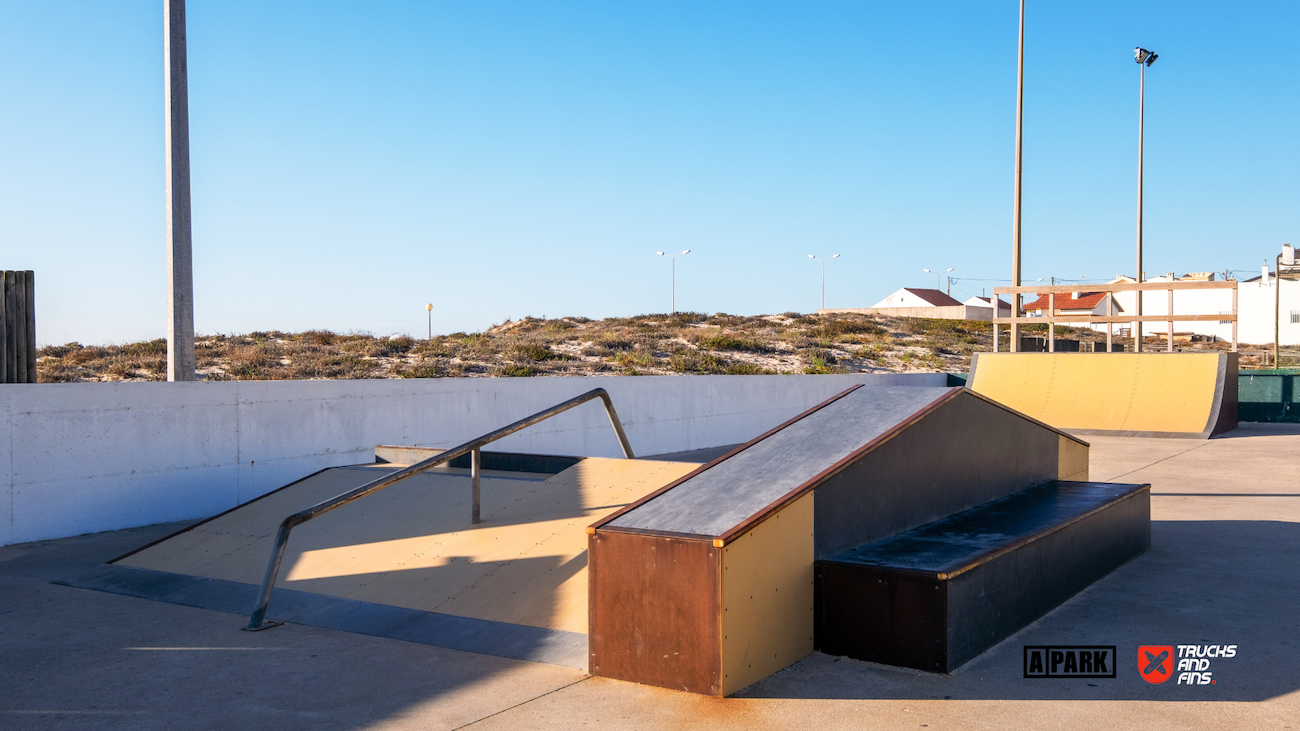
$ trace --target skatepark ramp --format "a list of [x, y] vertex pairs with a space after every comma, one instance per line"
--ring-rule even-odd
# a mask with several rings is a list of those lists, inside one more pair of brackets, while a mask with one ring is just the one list
[[1183, 352], [1179, 353], [983, 353], [974, 354], [967, 384], [972, 390], [1052, 426], [1075, 434], [1190, 438], [1205, 439], [1237, 428], [1238, 354], [1234, 352]]
[[[247, 615], [256, 606], [274, 619], [506, 657], [586, 669], [587, 590], [585, 525], [688, 473], [697, 463], [633, 459], [585, 458], [481, 451], [483, 444], [568, 408], [609, 395], [593, 391], [453, 449], [377, 446], [375, 463], [325, 469], [61, 583], [149, 599]], [[275, 556], [274, 589], [267, 611], [265, 585], [268, 556]], [[628, 458], [632, 453], [613, 408], [606, 408]], [[284, 525], [308, 514], [317, 518], [299, 524], [288, 542]], [[273, 624], [265, 613], [260, 627]]]
[[1088, 444], [965, 388], [853, 388], [590, 526], [589, 532], [589, 673], [716, 696], [732, 694], [816, 650], [946, 673], [997, 643], [1149, 546], [1149, 486], [1088, 483]]
[[67, 581], [67, 585], [228, 612], [255, 612], [245, 630], [291, 622], [582, 669], [596, 675], [715, 695], [732, 694], [816, 650], [947, 673], [1013, 633], [1149, 546], [1149, 486], [1089, 483], [1088, 444], [966, 388], [856, 386], [708, 463], [637, 459], [623, 437], [625, 459], [607, 459], [484, 452], [489, 441], [603, 394], [593, 391], [452, 449], [379, 445], [375, 462], [320, 471]]

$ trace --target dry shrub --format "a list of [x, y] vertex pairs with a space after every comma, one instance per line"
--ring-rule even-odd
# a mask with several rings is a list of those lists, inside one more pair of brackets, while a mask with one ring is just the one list
[[718, 335], [699, 340], [699, 347], [710, 350], [724, 350], [758, 352], [767, 352], [769, 348], [756, 340], [741, 339], [726, 335]]
[[671, 356], [669, 363], [672, 370], [679, 373], [701, 373], [706, 374], [723, 373], [729, 364], [724, 360], [718, 358], [710, 353], [697, 351], [682, 351]]

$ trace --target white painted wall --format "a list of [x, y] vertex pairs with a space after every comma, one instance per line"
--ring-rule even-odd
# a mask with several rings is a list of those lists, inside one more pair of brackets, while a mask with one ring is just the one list
[[[1238, 342], [1251, 344], [1272, 344], [1274, 340], [1274, 317], [1276, 309], [1277, 280], [1270, 275], [1268, 284], [1258, 280], [1238, 282]], [[1226, 314], [1232, 311], [1232, 290], [1176, 290], [1174, 294], [1174, 314]], [[1300, 323], [1291, 323], [1291, 312], [1300, 312], [1300, 282], [1284, 281], [1282, 285], [1279, 333], [1282, 345], [1300, 345]], [[1232, 341], [1231, 324], [1218, 321], [1175, 321], [1175, 332], [1193, 332], [1217, 337], [1225, 341]], [[1145, 315], [1164, 315], [1168, 313], [1168, 293], [1159, 291], [1143, 292], [1143, 310]], [[1128, 314], [1135, 313], [1135, 292], [1119, 292], [1114, 296]], [[1166, 334], [1168, 326], [1161, 321], [1144, 323], [1144, 335]], [[1167, 276], [1149, 278], [1152, 282], [1169, 281]]]
[[[593, 388], [608, 389], [638, 456], [744, 442], [853, 384], [944, 386], [944, 374], [855, 374], [847, 375], [627, 377], [156, 383], [3, 384], [0, 392], [0, 545], [211, 516], [325, 467], [372, 461], [376, 444], [453, 446]], [[495, 443], [498, 450], [590, 456], [622, 456], [601, 405], [592, 402]]]

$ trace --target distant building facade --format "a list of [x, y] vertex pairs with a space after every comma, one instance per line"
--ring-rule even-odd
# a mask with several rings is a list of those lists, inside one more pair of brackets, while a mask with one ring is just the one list
[[[822, 309], [818, 313], [843, 313], [888, 315], [898, 317], [910, 317], [991, 321], [993, 315], [992, 304], [986, 301], [979, 306], [972, 306], [968, 303], [963, 303], [936, 289], [912, 288], [902, 288], [879, 302], [871, 308]], [[1007, 304], [1007, 314], [1011, 310]]]

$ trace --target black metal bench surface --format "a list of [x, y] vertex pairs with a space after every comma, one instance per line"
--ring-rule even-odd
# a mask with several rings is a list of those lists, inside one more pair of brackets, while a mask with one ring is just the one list
[[1085, 482], [1053, 481], [971, 509], [877, 542], [846, 551], [824, 560], [830, 562], [886, 567], [894, 570], [928, 574], [943, 579], [951, 578], [1031, 541], [1099, 511], [1116, 501], [1145, 489], [1150, 485]]
[[875, 542], [815, 562], [815, 645], [825, 653], [937, 672], [949, 672], [1003, 640], [1150, 547], [1149, 485], [1055, 481], [1005, 497]]

